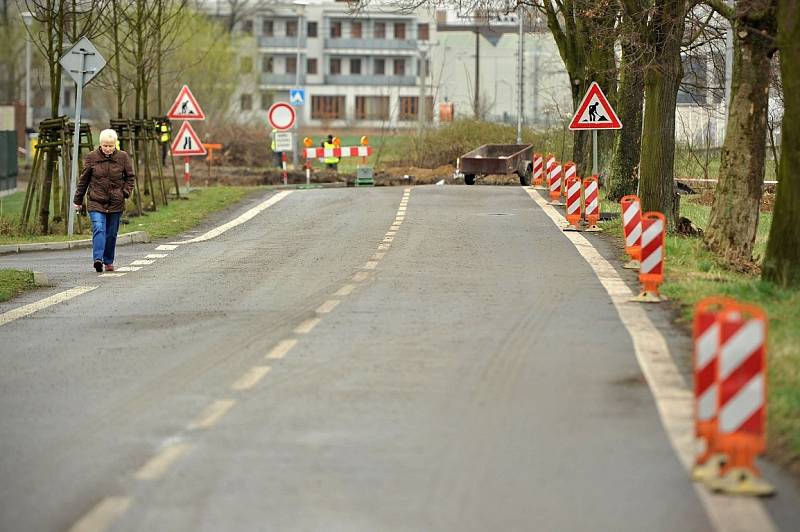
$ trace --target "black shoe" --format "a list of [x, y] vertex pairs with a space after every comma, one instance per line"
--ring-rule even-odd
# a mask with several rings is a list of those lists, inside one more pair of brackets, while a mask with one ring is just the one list
[[99, 273], [103, 271], [103, 262], [100, 260], [95, 260], [94, 263], [94, 267], [97, 273], [98, 272]]

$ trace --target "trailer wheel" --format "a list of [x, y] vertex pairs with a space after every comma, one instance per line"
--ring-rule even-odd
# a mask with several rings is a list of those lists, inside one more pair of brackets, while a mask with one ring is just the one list
[[528, 166], [524, 172], [518, 172], [519, 180], [521, 186], [529, 186], [531, 183], [532, 169], [532, 165], [528, 165]]
[[475, 181], [475, 175], [471, 174], [467, 174], [464, 176], [465, 184], [468, 185], [474, 185]]

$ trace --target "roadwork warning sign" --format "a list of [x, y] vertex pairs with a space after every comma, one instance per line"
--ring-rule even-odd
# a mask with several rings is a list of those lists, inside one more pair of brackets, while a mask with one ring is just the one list
[[197, 101], [191, 92], [188, 86], [184, 85], [176, 98], [169, 111], [167, 117], [172, 120], [204, 120], [205, 116]]
[[592, 82], [584, 98], [581, 102], [569, 126], [569, 130], [614, 129], [621, 129], [622, 125], [606, 97], [596, 82]]
[[171, 148], [173, 156], [183, 156], [206, 155], [207, 151], [189, 122], [184, 121], [178, 132], [172, 144]]

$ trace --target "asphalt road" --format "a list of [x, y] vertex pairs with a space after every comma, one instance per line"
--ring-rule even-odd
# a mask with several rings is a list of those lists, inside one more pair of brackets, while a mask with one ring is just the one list
[[[295, 191], [246, 222], [212, 239], [156, 251], [160, 243], [119, 247], [117, 267], [158, 254], [140, 269], [115, 278], [94, 274], [88, 250], [0, 256], [0, 267], [26, 267], [46, 272], [57, 286], [0, 305], [1, 313], [75, 286], [97, 286], [93, 290], [0, 327], [0, 531], [94, 530], [245, 531], [452, 531], [523, 530], [708, 531], [714, 527], [669, 442], [633, 351], [632, 341], [588, 263], [520, 187], [416, 187]], [[796, 493], [789, 488], [770, 508], [778, 528], [789, 530], [798, 515]], [[189, 240], [263, 202], [258, 196], [179, 240]]]

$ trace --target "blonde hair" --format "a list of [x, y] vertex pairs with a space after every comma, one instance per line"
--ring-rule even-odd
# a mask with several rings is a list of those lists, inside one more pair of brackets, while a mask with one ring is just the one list
[[118, 139], [117, 132], [113, 129], [106, 129], [101, 131], [99, 137], [99, 141], [101, 144], [105, 141], [110, 141], [116, 143]]

